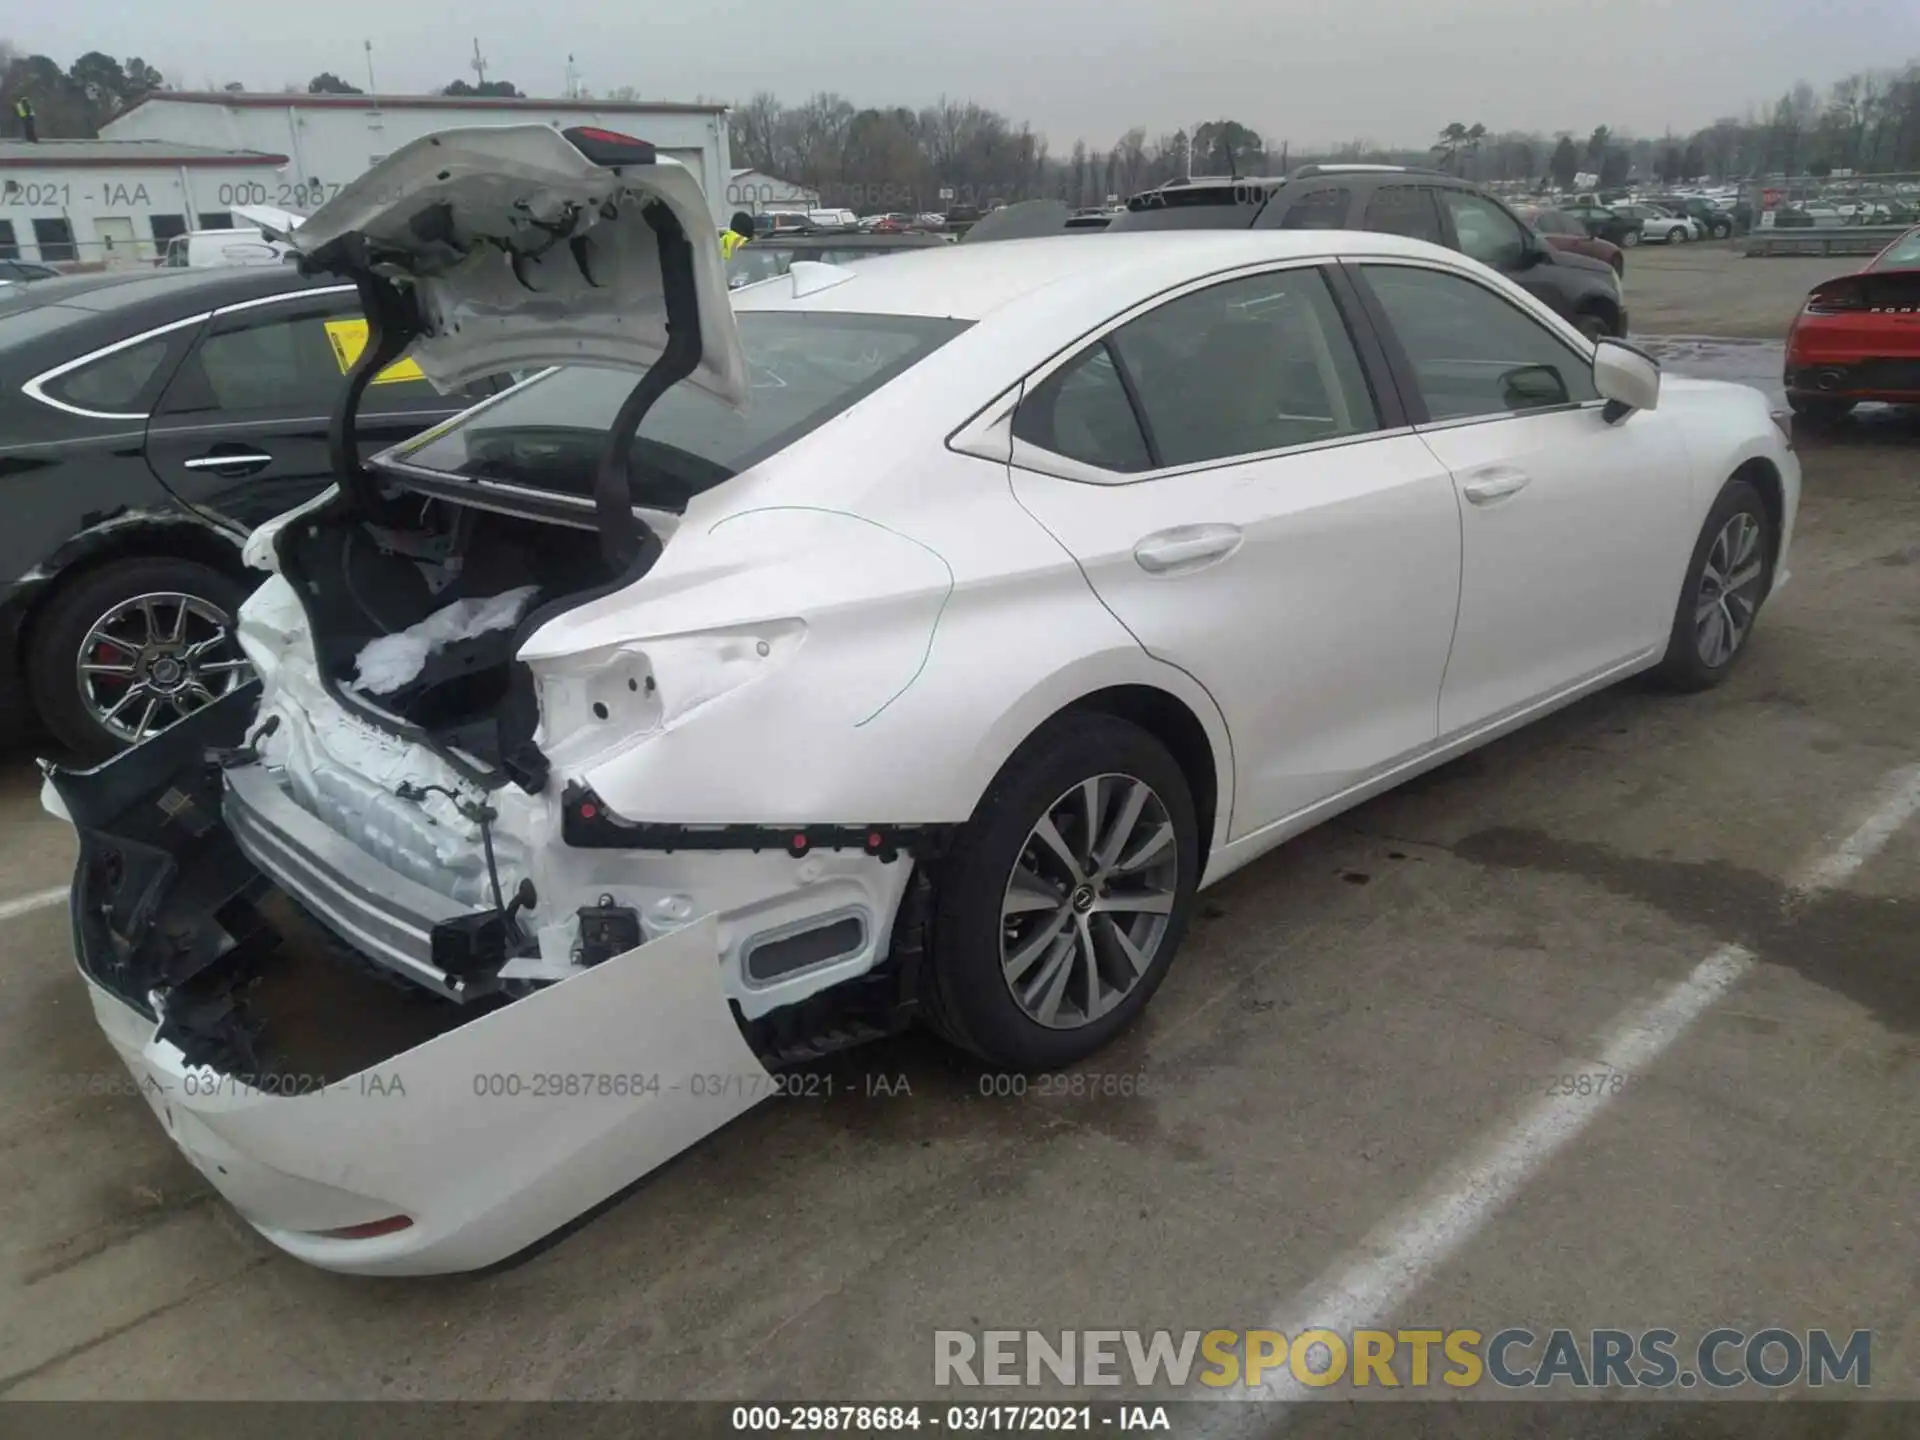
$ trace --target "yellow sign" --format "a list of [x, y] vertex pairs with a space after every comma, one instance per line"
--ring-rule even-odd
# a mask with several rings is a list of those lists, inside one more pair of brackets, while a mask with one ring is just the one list
[[[324, 321], [326, 333], [342, 373], [347, 374], [366, 346], [369, 330], [368, 322], [363, 319], [338, 319]], [[426, 380], [424, 374], [413, 360], [402, 358], [380, 372], [371, 383], [376, 384]]]

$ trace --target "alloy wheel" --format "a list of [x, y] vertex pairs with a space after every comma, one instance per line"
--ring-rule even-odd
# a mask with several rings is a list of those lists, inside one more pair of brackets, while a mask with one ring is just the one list
[[112, 607], [88, 630], [76, 656], [76, 676], [83, 702], [94, 721], [120, 741], [135, 744], [230, 692], [246, 679], [251, 669], [232, 634], [232, 621], [220, 608], [199, 597], [175, 592], [155, 592], [132, 597]]
[[1749, 632], [1761, 597], [1760, 589], [1764, 574], [1764, 557], [1761, 551], [1761, 525], [1755, 516], [1743, 510], [1731, 516], [1715, 537], [1704, 562], [1696, 605], [1696, 645], [1702, 663], [1715, 670], [1729, 662]]
[[1086, 779], [1054, 801], [1031, 830], [1016, 859], [1002, 897], [1001, 972], [1016, 1003], [1030, 1019], [1051, 1029], [1076, 1029], [1100, 1019], [1126, 998], [1149, 972], [1166, 937], [1178, 889], [1179, 863], [1175, 829], [1163, 800], [1148, 784], [1129, 775], [1106, 774]]

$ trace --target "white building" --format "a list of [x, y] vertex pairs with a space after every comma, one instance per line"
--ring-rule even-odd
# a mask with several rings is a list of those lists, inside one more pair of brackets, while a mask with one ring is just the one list
[[809, 211], [820, 207], [820, 195], [818, 190], [792, 183], [750, 168], [735, 168], [731, 172], [726, 189], [726, 214], [730, 217], [733, 212], [742, 210], [755, 214], [772, 210]]
[[191, 228], [224, 228], [234, 223], [228, 210], [259, 195], [277, 196], [287, 181], [288, 156], [270, 151], [244, 151], [151, 139], [0, 141], [0, 258], [113, 265], [151, 262], [163, 253], [168, 239]]
[[287, 156], [286, 171], [236, 203], [264, 204], [308, 212], [401, 145], [436, 131], [479, 124], [546, 124], [560, 129], [590, 125], [638, 137], [693, 169], [709, 199], [717, 226], [724, 225], [734, 208], [724, 200], [730, 168], [726, 106], [706, 104], [466, 97], [155, 92], [101, 127], [102, 140], [156, 140], [228, 150], [266, 150]]

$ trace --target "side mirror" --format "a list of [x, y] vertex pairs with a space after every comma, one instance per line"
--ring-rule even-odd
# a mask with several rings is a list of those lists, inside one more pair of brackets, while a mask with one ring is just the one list
[[1660, 366], [1656, 360], [1637, 348], [1618, 340], [1603, 338], [1596, 343], [1593, 361], [1593, 377], [1597, 393], [1607, 402], [1602, 416], [1609, 423], [1616, 423], [1634, 410], [1657, 410], [1660, 387]]
[[1500, 377], [1505, 407], [1510, 410], [1521, 411], [1569, 404], [1571, 399], [1564, 380], [1556, 369], [1548, 364], [1520, 366], [1505, 372]]

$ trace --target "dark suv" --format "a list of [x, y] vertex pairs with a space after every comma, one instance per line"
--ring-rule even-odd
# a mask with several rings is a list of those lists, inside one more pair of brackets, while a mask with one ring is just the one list
[[1434, 172], [1389, 166], [1309, 166], [1286, 178], [1182, 178], [1130, 198], [1126, 214], [1116, 216], [1108, 232], [1174, 228], [1339, 229], [1400, 234], [1453, 248], [1498, 270], [1592, 338], [1626, 335], [1628, 320], [1616, 275], [1605, 262], [1550, 248], [1503, 203], [1464, 180]]

